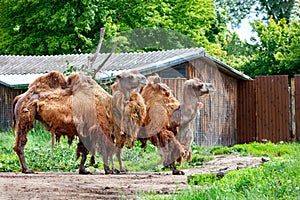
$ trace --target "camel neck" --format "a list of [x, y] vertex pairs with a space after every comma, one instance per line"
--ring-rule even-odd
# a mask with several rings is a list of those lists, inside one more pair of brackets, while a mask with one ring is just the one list
[[190, 122], [190, 121], [194, 119], [197, 112], [197, 102], [198, 100], [193, 90], [186, 90], [186, 88], [185, 87], [183, 94], [183, 101], [181, 105], [182, 114], [181, 117], [181, 125], [183, 125]]

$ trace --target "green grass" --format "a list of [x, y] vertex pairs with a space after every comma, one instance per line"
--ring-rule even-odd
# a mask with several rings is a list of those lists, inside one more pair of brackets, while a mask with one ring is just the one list
[[[203, 162], [213, 159], [213, 155], [224, 154], [237, 154], [243, 156], [265, 156], [270, 158], [270, 161], [265, 163], [257, 168], [248, 168], [230, 172], [220, 179], [213, 174], [196, 174], [189, 177], [188, 182], [192, 188], [181, 192], [163, 196], [155, 194], [143, 194], [140, 198], [151, 199], [246, 199], [300, 199], [300, 143], [285, 143], [279, 144], [254, 142], [250, 144], [235, 145], [232, 147], [224, 147], [220, 146], [208, 147], [193, 146], [193, 159], [191, 163], [185, 163], [179, 168], [187, 168], [203, 164]], [[29, 168], [38, 171], [52, 171], [73, 172], [78, 171], [79, 161], [75, 161], [76, 141], [69, 147], [67, 142], [67, 138], [62, 138], [61, 143], [55, 145], [53, 155], [51, 148], [51, 135], [41, 127], [37, 126], [37, 128], [31, 131], [28, 136], [28, 141], [25, 150], [25, 155]], [[148, 144], [146, 150], [139, 148], [140, 144], [136, 143], [132, 149], [124, 149], [123, 154], [124, 165], [131, 171], [163, 171], [160, 160], [156, 147]], [[12, 150], [15, 138], [13, 132], [1, 132], [0, 137], [0, 172], [20, 172], [21, 168], [18, 158], [14, 151]], [[103, 169], [102, 159], [97, 156], [96, 165], [89, 170]], [[85, 166], [88, 167], [88, 161]]]
[[174, 199], [178, 200], [183, 199], [226, 199], [230, 200], [235, 199], [277, 199], [300, 199], [300, 143], [289, 143], [277, 144], [269, 143], [263, 144], [254, 142], [250, 144], [236, 145], [232, 147], [213, 147], [209, 150], [211, 154], [234, 154], [260, 156], [266, 156], [272, 159], [257, 168], [248, 168], [235, 171], [231, 171], [222, 178], [217, 178], [217, 176], [213, 174], [199, 174], [193, 175], [188, 178], [188, 182], [192, 187], [192, 189], [187, 190], [167, 196], [162, 196], [154, 194], [141, 196], [146, 199]]
[[[53, 152], [52, 153], [51, 135], [42, 127], [37, 125], [36, 128], [31, 130], [28, 134], [28, 140], [25, 149], [25, 156], [29, 169], [36, 171], [41, 171], [48, 172], [46, 171], [59, 172], [74, 172], [78, 171], [80, 160], [75, 161], [76, 155], [76, 146], [78, 142], [75, 139], [70, 147], [66, 138], [62, 138], [59, 144], [55, 143]], [[149, 144], [145, 150], [140, 148], [140, 144], [136, 143], [132, 149], [124, 149], [122, 156], [123, 163], [128, 170], [133, 171], [162, 171], [162, 166], [159, 165], [160, 159], [155, 146]], [[0, 132], [0, 172], [21, 172], [21, 166], [18, 158], [13, 149], [15, 138], [13, 132]], [[89, 166], [89, 162], [90, 154], [85, 165], [92, 171], [103, 169], [103, 162], [100, 156], [96, 156], [96, 164], [92, 167]], [[115, 159], [116, 166], [118, 167], [117, 159]]]

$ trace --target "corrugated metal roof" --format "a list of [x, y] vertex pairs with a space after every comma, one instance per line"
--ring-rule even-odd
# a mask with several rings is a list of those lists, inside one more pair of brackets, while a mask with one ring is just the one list
[[[62, 71], [66, 70], [68, 60], [69, 65], [79, 67], [88, 65], [88, 57], [94, 56], [91, 54], [76, 54], [74, 55], [62, 55], [40, 56], [16, 56], [4, 55], [0, 56], [0, 74], [17, 74], [40, 73], [46, 73], [53, 70], [62, 72]], [[204, 50], [201, 48], [192, 48], [190, 49], [180, 49], [164, 51], [136, 53], [121, 53], [113, 54], [107, 62], [103, 67], [102, 70], [108, 70], [115, 71], [129, 69], [143, 68], [143, 66], [147, 65], [172, 58], [181, 55], [188, 53], [189, 54], [193, 53], [198, 54]], [[99, 54], [94, 64], [94, 68], [100, 65], [109, 54]]]
[[[186, 49], [179, 49], [163, 51], [135, 53], [121, 53], [113, 54], [103, 67], [100, 73], [97, 74], [97, 78], [107, 78], [112, 74], [116, 75], [121, 72], [128, 69], [135, 69], [145, 74], [149, 74], [190, 60], [202, 57], [207, 57], [221, 67], [225, 68], [235, 75], [235, 77], [242, 79], [252, 79], [221, 62], [205, 54], [203, 48], [188, 48]], [[71, 67], [72, 66], [80, 67], [89, 65], [88, 58], [93, 56], [93, 54], [76, 54], [72, 55], [62, 55], [40, 56], [24, 56], [0, 55], [0, 83], [12, 87], [18, 85], [25, 85], [32, 82], [32, 78], [39, 74], [43, 74], [53, 70], [62, 72], [67, 69], [67, 61]], [[106, 59], [109, 54], [99, 54], [93, 66], [96, 68]]]

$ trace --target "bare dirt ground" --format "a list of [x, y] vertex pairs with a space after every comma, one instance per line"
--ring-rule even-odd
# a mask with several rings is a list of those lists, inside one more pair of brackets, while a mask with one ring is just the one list
[[31, 174], [13, 173], [0, 173], [0, 199], [86, 199], [139, 199], [139, 192], [152, 192], [160, 194], [166, 194], [174, 192], [179, 192], [184, 189], [190, 187], [187, 183], [188, 176], [197, 173], [216, 173], [223, 171], [235, 170], [247, 167], [255, 167], [260, 165], [262, 161], [262, 157], [241, 157], [233, 155], [226, 155], [222, 156], [216, 156], [214, 160], [207, 162], [202, 166], [197, 167], [184, 170], [185, 175], [173, 175], [169, 172], [157, 173], [159, 172], [130, 172], [126, 174], [114, 175], [104, 175], [104, 172], [93, 173], [92, 175], [80, 175], [76, 173], [56, 173], [52, 172]]

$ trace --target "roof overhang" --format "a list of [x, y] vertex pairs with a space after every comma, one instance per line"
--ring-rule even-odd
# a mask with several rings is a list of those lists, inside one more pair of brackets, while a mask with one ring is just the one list
[[4, 85], [11, 88], [18, 89], [27, 89], [29, 84], [31, 84], [34, 80], [44, 74], [11, 74], [9, 75], [0, 75], [0, 84]]
[[252, 78], [235, 69], [224, 63], [209, 55], [205, 53], [204, 54], [204, 60], [206, 60], [208, 62], [214, 62], [217, 66], [219, 70], [231, 76], [240, 80], [253, 80]]

